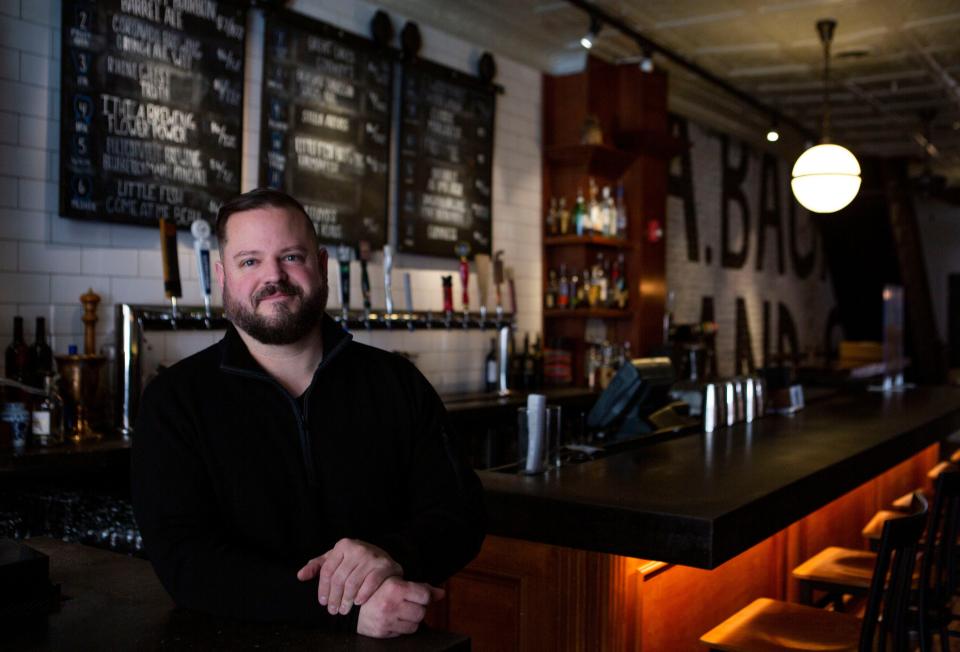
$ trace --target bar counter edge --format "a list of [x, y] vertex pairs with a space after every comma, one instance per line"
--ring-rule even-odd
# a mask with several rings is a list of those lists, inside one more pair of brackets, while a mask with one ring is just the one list
[[602, 459], [558, 469], [536, 478], [485, 471], [478, 472], [486, 490], [490, 534], [573, 548], [712, 569], [954, 432], [960, 431], [960, 387], [923, 387], [892, 395], [865, 392], [843, 393], [809, 406], [792, 417], [769, 415], [751, 424], [740, 424], [711, 434], [694, 434], [621, 452]]

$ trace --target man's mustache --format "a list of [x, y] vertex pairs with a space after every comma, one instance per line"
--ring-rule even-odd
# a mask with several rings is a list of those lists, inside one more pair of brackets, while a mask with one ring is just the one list
[[304, 291], [299, 287], [286, 281], [281, 281], [266, 285], [254, 294], [253, 301], [255, 306], [259, 304], [265, 298], [278, 294], [286, 296], [293, 296], [302, 297]]

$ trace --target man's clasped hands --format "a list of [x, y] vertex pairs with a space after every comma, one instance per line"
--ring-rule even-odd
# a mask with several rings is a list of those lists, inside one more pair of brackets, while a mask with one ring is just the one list
[[343, 538], [332, 549], [320, 556], [312, 559], [298, 571], [297, 577], [302, 582], [318, 579], [317, 597], [319, 604], [325, 605], [331, 615], [346, 615], [354, 605], [359, 606], [357, 632], [362, 635], [379, 638], [387, 638], [415, 632], [426, 613], [426, 606], [444, 597], [444, 591], [428, 584], [407, 581], [402, 578], [403, 568], [383, 550], [363, 541]]

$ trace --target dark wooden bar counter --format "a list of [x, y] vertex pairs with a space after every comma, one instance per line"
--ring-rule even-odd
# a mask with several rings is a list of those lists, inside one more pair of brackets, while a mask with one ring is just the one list
[[740, 424], [708, 435], [696, 434], [635, 448], [594, 461], [568, 466], [536, 478], [493, 472], [481, 472], [487, 495], [491, 534], [513, 538], [711, 569], [952, 433], [960, 430], [960, 388], [932, 387], [891, 394], [861, 392], [837, 395], [807, 406], [792, 416], [771, 415], [750, 424]]
[[335, 650], [345, 652], [470, 651], [470, 640], [464, 636], [424, 629], [414, 635], [385, 640], [378, 640], [347, 633], [331, 633], [290, 625], [243, 624], [211, 618], [200, 614], [177, 610], [147, 561], [76, 544], [66, 544], [53, 539], [41, 538], [23, 542], [50, 557], [50, 581], [61, 584], [61, 611], [48, 615], [46, 627], [17, 633], [4, 632], [3, 650], [225, 650], [244, 649]]

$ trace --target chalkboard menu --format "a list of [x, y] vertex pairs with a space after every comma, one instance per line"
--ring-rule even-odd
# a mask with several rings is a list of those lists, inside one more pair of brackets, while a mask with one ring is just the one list
[[260, 149], [260, 185], [284, 190], [301, 201], [316, 226], [321, 241], [331, 243], [368, 241], [376, 249], [387, 242], [387, 210], [393, 67], [393, 56], [387, 51], [377, 49], [373, 42], [323, 23], [288, 12], [277, 12], [267, 16]]
[[155, 225], [160, 217], [186, 227], [197, 218], [214, 219], [220, 204], [240, 192], [240, 180], [244, 60], [245, 10], [226, 1], [202, 0], [185, 2], [117, 0], [64, 0], [62, 18], [60, 213], [65, 216], [91, 220]]
[[493, 87], [463, 73], [426, 61], [404, 64], [400, 108], [398, 191], [398, 250], [454, 258], [457, 245], [468, 244], [471, 255], [491, 252], [491, 194], [495, 92]]

